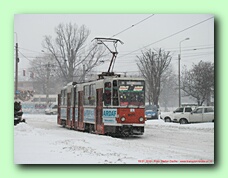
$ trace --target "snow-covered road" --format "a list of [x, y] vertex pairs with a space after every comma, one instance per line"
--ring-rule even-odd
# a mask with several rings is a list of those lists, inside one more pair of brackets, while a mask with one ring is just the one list
[[214, 164], [214, 123], [205, 123], [181, 125], [177, 123], [166, 123], [161, 120], [150, 120], [146, 121], [146, 126], [144, 135], [135, 137], [125, 138], [117, 138], [80, 132], [63, 128], [57, 125], [56, 120], [56, 116], [38, 115], [23, 115], [27, 122], [27, 124], [21, 123], [14, 127], [14, 162], [17, 164], [193, 164]]

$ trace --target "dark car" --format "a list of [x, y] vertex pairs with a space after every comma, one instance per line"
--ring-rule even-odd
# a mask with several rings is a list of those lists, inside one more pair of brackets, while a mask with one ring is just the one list
[[158, 111], [159, 111], [157, 106], [155, 105], [146, 105], [145, 108], [145, 117], [148, 119], [158, 119]]
[[158, 112], [156, 111], [150, 110], [146, 110], [145, 112], [145, 116], [147, 120], [152, 119], [158, 119]]
[[19, 102], [15, 101], [14, 104], [14, 126], [20, 123], [21, 122], [25, 122], [25, 119], [22, 118], [22, 114], [23, 115], [21, 102]]

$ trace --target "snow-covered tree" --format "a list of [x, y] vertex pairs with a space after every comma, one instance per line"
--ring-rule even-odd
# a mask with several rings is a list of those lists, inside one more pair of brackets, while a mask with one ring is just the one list
[[184, 70], [182, 72], [182, 82], [181, 88], [187, 95], [192, 97], [196, 99], [198, 104], [198, 105], [202, 105], [205, 101], [207, 101], [210, 96], [214, 94], [211, 93], [214, 92], [214, 63], [201, 61], [197, 64], [193, 64], [193, 68], [189, 70], [188, 71], [185, 67]]
[[152, 51], [151, 49], [143, 51], [142, 50], [142, 55], [136, 57], [139, 59], [139, 63], [137, 64], [140, 71], [147, 82], [148, 93], [149, 103], [152, 101], [154, 105], [158, 105], [159, 98], [161, 90], [161, 84], [162, 76], [167, 69], [171, 61], [171, 57], [170, 53], [160, 49]]

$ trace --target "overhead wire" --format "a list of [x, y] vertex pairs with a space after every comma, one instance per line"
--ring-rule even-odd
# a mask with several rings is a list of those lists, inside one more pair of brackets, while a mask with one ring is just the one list
[[214, 17], [211, 17], [209, 18], [199, 22], [184, 29], [174, 33], [165, 37], [161, 39], [151, 43], [141, 48], [135, 49], [137, 50], [131, 51], [131, 52], [121, 56], [119, 58], [126, 56], [142, 49], [145, 49], [147, 47], [162, 41], [174, 36], [185, 31], [194, 27], [207, 21], [213, 18]]
[[24, 48], [20, 47], [17, 47], [20, 49], [33, 52], [35, 53], [39, 53], [42, 54], [43, 52], [36, 51]]
[[111, 37], [114, 37], [130, 29], [143, 22], [155, 15], [156, 14], [153, 14], [144, 19], [136, 23], [125, 29], [121, 31], [116, 34], [115, 34]]
[[22, 52], [18, 50], [19, 53], [26, 59], [31, 62], [33, 61], [29, 59], [28, 59]]
[[[214, 49], [214, 47], [207, 47], [203, 48], [198, 48], [186, 49], [182, 49], [182, 52], [187, 51], [196, 51], [210, 49]], [[137, 52], [137, 54], [136, 53], [132, 54], [134, 53], [127, 55], [130, 56], [136, 56], [138, 54], [140, 54], [140, 52]], [[167, 50], [170, 52], [177, 52], [180, 50], [178, 49], [176, 50]], [[184, 47], [187, 48], [189, 47]]]
[[[119, 58], [130, 55], [140, 50], [157, 43], [167, 39], [178, 34], [183, 32], [198, 25], [207, 21], [213, 18], [214, 17], [211, 17], [209, 18], [199, 22], [184, 29], [167, 36], [149, 44], [141, 48], [139, 48], [135, 50], [118, 57]], [[130, 29], [141, 23], [154, 16], [156, 14], [153, 14], [144, 19], [138, 22], [123, 30], [113, 35], [112, 37], [114, 37], [125, 32]], [[31, 50], [19, 47], [22, 49], [38, 53], [42, 53], [40, 52]], [[21, 55], [25, 57], [27, 60], [31, 61], [31, 60], [27, 58], [24, 54], [19, 51]], [[185, 51], [192, 50], [194, 49], [185, 49], [187, 50], [182, 50]], [[174, 49], [173, 51], [175, 51]]]
[[[125, 32], [130, 29], [134, 27], [147, 20], [155, 15], [156, 14], [153, 14], [151, 15], [146, 18], [145, 18], [138, 22], [125, 29], [121, 31], [116, 34], [112, 35], [112, 37], [114, 37]], [[112, 72], [113, 71], [116, 59], [116, 57], [113, 62], [112, 68]]]
[[[214, 17], [211, 17], [207, 19], [197, 23], [184, 29], [170, 35], [161, 39], [151, 43], [141, 48], [139, 48], [135, 50], [121, 56], [119, 58], [133, 53], [140, 50], [152, 45], [162, 41], [166, 39], [171, 37], [180, 33], [196, 26], [209, 20], [213, 18]], [[113, 35], [112, 37], [116, 36], [132, 28], [141, 23], [154, 16], [156, 14], [153, 14], [144, 19], [138, 22], [123, 30], [119, 32], [118, 33]], [[41, 52], [40, 52], [24, 48], [20, 47], [18, 48], [29, 51], [39, 53], [43, 53]]]

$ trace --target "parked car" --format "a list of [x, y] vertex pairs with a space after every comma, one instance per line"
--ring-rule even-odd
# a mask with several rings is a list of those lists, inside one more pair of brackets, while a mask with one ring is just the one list
[[179, 122], [181, 124], [193, 123], [198, 122], [214, 122], [214, 107], [212, 106], [200, 106], [193, 110], [192, 112], [179, 115], [176, 115], [174, 119], [174, 121]]
[[184, 107], [179, 107], [175, 110], [173, 112], [169, 112], [161, 113], [161, 117], [160, 118], [164, 120], [166, 122], [173, 122], [177, 121], [175, 119], [177, 115], [181, 115], [186, 113], [190, 113], [192, 111], [192, 107], [190, 106], [182, 106]]
[[145, 116], [147, 120], [152, 119], [158, 119], [159, 114], [159, 110], [157, 106], [155, 105], [146, 105], [145, 108]]
[[152, 119], [158, 119], [158, 115], [157, 111], [150, 110], [146, 110], [145, 113], [145, 117], [147, 120]]
[[52, 105], [52, 106], [46, 109], [45, 110], [45, 114], [49, 114], [52, 115], [57, 114], [58, 109], [58, 105]]

